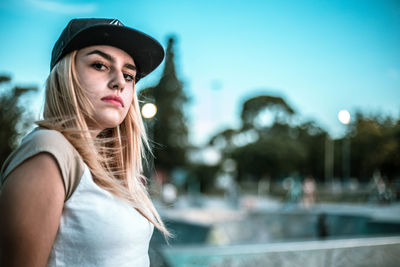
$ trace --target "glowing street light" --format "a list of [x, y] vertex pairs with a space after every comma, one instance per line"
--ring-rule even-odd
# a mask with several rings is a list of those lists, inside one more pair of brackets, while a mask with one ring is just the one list
[[349, 111], [345, 110], [340, 110], [338, 114], [338, 118], [341, 123], [347, 125], [350, 123], [351, 117]]
[[147, 103], [145, 104], [144, 104], [141, 110], [142, 116], [147, 119], [153, 118], [156, 114], [157, 112], [157, 108], [155, 104], [151, 103]]

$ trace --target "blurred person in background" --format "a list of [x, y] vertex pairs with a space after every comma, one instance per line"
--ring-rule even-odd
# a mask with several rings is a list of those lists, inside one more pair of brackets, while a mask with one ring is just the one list
[[310, 176], [307, 176], [304, 180], [302, 186], [303, 197], [302, 200], [303, 207], [307, 209], [314, 205], [316, 200], [316, 183], [314, 178]]
[[371, 202], [375, 202], [383, 204], [388, 203], [390, 203], [393, 199], [392, 192], [390, 188], [387, 185], [379, 170], [375, 170], [369, 186], [369, 201]]
[[144, 150], [149, 148], [135, 90], [135, 83], [155, 69], [164, 59], [164, 50], [158, 42], [146, 34], [125, 26], [117, 19], [73, 19], [61, 34], [52, 51], [51, 71], [46, 84], [46, 95], [43, 118], [35, 129], [25, 137], [20, 145], [8, 158], [2, 168], [0, 178], [0, 266], [149, 266], [148, 247], [155, 226], [168, 237], [168, 232], [148, 195], [142, 165]]

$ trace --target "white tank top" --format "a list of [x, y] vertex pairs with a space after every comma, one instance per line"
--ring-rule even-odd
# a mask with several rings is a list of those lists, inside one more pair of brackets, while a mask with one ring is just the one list
[[62, 134], [56, 131], [46, 130], [38, 128], [28, 135], [6, 161], [1, 172], [0, 187], [12, 170], [28, 158], [42, 152], [52, 153], [60, 168], [67, 196], [64, 205], [58, 230], [48, 261], [47, 266], [52, 267], [69, 266], [100, 267], [149, 266], [148, 249], [154, 226], [135, 209], [127, 203], [117, 198], [109, 192], [98, 186], [93, 180], [91, 173], [75, 150]]
[[93, 182], [91, 174], [86, 166], [79, 184], [70, 198], [65, 203], [57, 235], [51, 251], [47, 267], [72, 266], [98, 267], [105, 266], [149, 266], [148, 247], [153, 230], [153, 225], [136, 210], [126, 203], [118, 199], [107, 191], [101, 188]]

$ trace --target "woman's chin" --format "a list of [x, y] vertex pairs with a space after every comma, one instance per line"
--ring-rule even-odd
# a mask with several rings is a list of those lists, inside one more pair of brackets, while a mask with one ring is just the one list
[[98, 129], [101, 131], [108, 128], [114, 128], [121, 124], [123, 120], [122, 118], [118, 116], [119, 117], [108, 117], [96, 118], [96, 122], [90, 123], [88, 123], [89, 128], [93, 128]]
[[108, 128], [114, 128], [118, 126], [122, 123], [122, 119], [121, 121], [119, 120], [115, 120], [111, 121], [105, 121], [100, 123], [101, 128], [105, 129]]

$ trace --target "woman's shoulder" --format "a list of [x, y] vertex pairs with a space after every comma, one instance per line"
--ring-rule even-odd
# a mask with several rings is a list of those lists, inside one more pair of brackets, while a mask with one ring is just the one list
[[25, 161], [41, 153], [48, 153], [54, 158], [61, 172], [65, 187], [67, 200], [72, 193], [79, 182], [80, 177], [83, 173], [84, 169], [84, 164], [82, 159], [74, 147], [65, 137], [61, 132], [54, 130], [38, 127], [37, 127], [22, 139], [20, 144], [9, 156], [3, 164], [0, 174], [0, 186], [11, 172]]
[[[28, 140], [32, 140], [39, 141], [45, 143], [47, 142], [45, 141], [50, 141], [50, 142], [54, 139], [63, 140], [67, 141], [63, 134], [60, 132], [56, 130], [49, 129], [41, 127], [36, 127], [28, 134], [22, 139], [22, 142], [26, 142]], [[52, 140], [50, 140], [46, 138], [50, 138]]]
[[53, 130], [40, 127], [37, 127], [34, 129], [22, 139], [18, 147], [10, 154], [9, 158], [12, 159], [18, 156], [22, 156], [26, 158], [37, 154], [43, 152], [47, 152], [51, 154], [57, 158], [61, 157], [67, 160], [72, 156], [79, 155], [78, 153], [72, 145], [65, 137], [62, 133], [56, 130]]
[[62, 133], [56, 130], [53, 130], [40, 127], [37, 127], [34, 129], [22, 139], [20, 144], [16, 149], [23, 149], [27, 147], [30, 149], [51, 148], [69, 149], [73, 149], [72, 145], [69, 142]]

